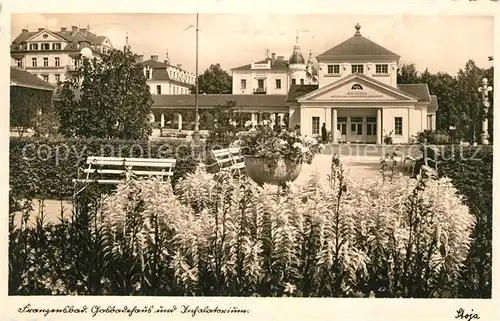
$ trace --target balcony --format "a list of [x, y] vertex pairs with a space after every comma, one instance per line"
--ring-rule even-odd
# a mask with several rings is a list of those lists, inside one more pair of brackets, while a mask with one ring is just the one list
[[70, 65], [66, 65], [66, 70], [71, 72], [78, 71], [80, 67], [81, 66]]
[[253, 91], [254, 94], [266, 94], [267, 91], [265, 87], [258, 87], [260, 88], [255, 88]]

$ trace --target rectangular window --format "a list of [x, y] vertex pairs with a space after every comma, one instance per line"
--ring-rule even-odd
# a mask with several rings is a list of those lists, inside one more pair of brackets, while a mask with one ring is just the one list
[[50, 50], [50, 44], [48, 43], [42, 43], [41, 45], [41, 49], [44, 50]]
[[401, 117], [395, 117], [394, 120], [394, 127], [395, 135], [402, 135], [403, 131], [402, 132], [403, 124], [403, 118]]
[[59, 57], [55, 57], [54, 60], [56, 68], [57, 67], [61, 66], [60, 65], [60, 58]]
[[54, 51], [55, 50], [61, 50], [61, 43], [53, 43], [52, 47]]
[[375, 68], [376, 70], [375, 69], [376, 74], [388, 74], [388, 65], [386, 64], [376, 64]]
[[296, 84], [296, 80], [294, 79], [292, 79], [292, 85], [295, 85]]
[[16, 58], [15, 61], [17, 67], [22, 67], [22, 59], [20, 58]]
[[50, 81], [49, 80], [49, 76], [47, 75], [42, 75], [43, 80], [46, 82]]
[[334, 65], [328, 65], [327, 67], [328, 71], [327, 69], [328, 74], [339, 74], [340, 72], [340, 65], [336, 64]]
[[351, 117], [351, 122], [356, 123], [362, 123], [363, 121], [363, 117]]
[[30, 44], [29, 46], [30, 50], [38, 50], [38, 44]]
[[367, 135], [376, 135], [376, 124], [374, 123], [368, 123], [367, 126]]
[[146, 79], [150, 79], [150, 71], [148, 68], [145, 72], [145, 75]]
[[44, 67], [48, 67], [49, 63], [48, 65], [48, 59], [49, 58], [45, 57], [43, 59], [43, 65]]
[[337, 124], [337, 128], [341, 133], [341, 135], [346, 135], [347, 129], [347, 124], [345, 123], [339, 123]]
[[37, 67], [37, 58], [32, 58], [32, 65], [33, 67]]
[[352, 65], [352, 73], [363, 73], [363, 65], [357, 64], [359, 65]]
[[157, 95], [158, 93], [160, 96], [161, 92], [161, 85], [157, 85], [156, 88]]
[[241, 79], [241, 89], [246, 89], [247, 85], [246, 87], [247, 83], [246, 85], [246, 79]]
[[276, 79], [276, 89], [281, 89], [281, 79]]
[[60, 83], [60, 75], [59, 74], [55, 74], [54, 77], [55, 77], [55, 81], [57, 84]]
[[346, 123], [347, 121], [347, 117], [337, 117], [337, 122], [340, 123]]
[[264, 89], [264, 81], [265, 80], [261, 79], [256, 80], [258, 81], [258, 88], [260, 89]]
[[319, 135], [320, 131], [320, 118], [318, 117], [312, 117], [312, 134], [315, 135]]
[[376, 117], [367, 117], [367, 122], [370, 123], [376, 123], [377, 119], [376, 121]]
[[304, 79], [300, 79], [300, 84], [303, 85], [304, 85]]

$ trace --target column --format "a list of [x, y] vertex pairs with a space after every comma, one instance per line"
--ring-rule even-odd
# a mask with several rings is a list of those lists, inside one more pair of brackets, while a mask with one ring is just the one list
[[332, 125], [331, 129], [333, 141], [333, 144], [337, 144], [339, 137], [337, 137], [337, 110], [338, 109], [334, 108], [332, 110]]
[[182, 130], [182, 116], [179, 112], [177, 115], [178, 115], [178, 129], [179, 131]]
[[377, 110], [377, 116], [376, 120], [377, 120], [376, 124], [377, 134], [377, 144], [382, 144], [382, 131], [383, 133], [382, 124], [382, 110], [383, 109], [379, 108]]
[[161, 115], [160, 123], [160, 127], [162, 127], [162, 129], [165, 125], [165, 117], [163, 113]]
[[251, 113], [251, 120], [252, 124], [257, 124], [257, 114], [255, 113]]

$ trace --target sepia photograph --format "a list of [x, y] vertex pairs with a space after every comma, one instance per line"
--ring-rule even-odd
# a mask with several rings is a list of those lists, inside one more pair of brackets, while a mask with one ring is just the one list
[[[8, 296], [134, 296], [284, 298], [417, 298], [492, 299], [492, 254], [494, 106], [494, 15], [398, 15], [191, 13], [43, 13], [11, 14], [10, 32]], [[452, 310], [451, 319], [474, 317]]]

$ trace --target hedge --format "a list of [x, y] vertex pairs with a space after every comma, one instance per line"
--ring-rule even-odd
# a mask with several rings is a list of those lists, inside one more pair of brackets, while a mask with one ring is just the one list
[[194, 171], [198, 163], [199, 158], [203, 153], [204, 145], [195, 145], [189, 142], [177, 140], [147, 141], [114, 140], [104, 139], [42, 139], [10, 137], [10, 156], [9, 180], [11, 192], [18, 197], [26, 198], [59, 199], [69, 198], [73, 195], [74, 187], [72, 179], [76, 178], [78, 168], [85, 168], [87, 156], [141, 157], [150, 158], [167, 158], [174, 157], [177, 161], [172, 181], [173, 185], [188, 173]]
[[440, 176], [446, 176], [452, 179], [453, 184], [465, 198], [464, 200], [476, 217], [477, 221], [474, 233], [474, 240], [470, 250], [468, 259], [465, 264], [467, 268], [464, 273], [458, 286], [463, 297], [474, 298], [491, 298], [492, 282], [491, 270], [492, 266], [492, 207], [493, 197], [492, 193], [493, 183], [493, 146], [448, 146], [443, 149], [442, 155], [444, 156], [438, 168]]

